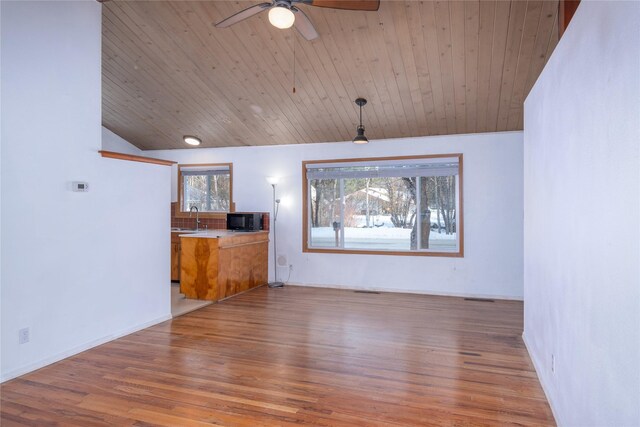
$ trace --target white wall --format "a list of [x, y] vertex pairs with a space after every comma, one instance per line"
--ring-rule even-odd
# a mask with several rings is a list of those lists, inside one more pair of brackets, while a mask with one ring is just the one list
[[[2, 193], [1, 328], [2, 380], [10, 378], [117, 336], [170, 317], [169, 187], [170, 168], [101, 158], [97, 152], [101, 149], [101, 5], [97, 2], [17, 2], [1, 1], [2, 105], [2, 141], [1, 176]], [[90, 191], [86, 193], [70, 192], [70, 183], [75, 180], [89, 181]], [[18, 329], [30, 327], [30, 342], [18, 346]]]
[[[271, 186], [265, 182], [265, 176], [276, 175], [283, 177], [277, 192], [283, 199], [278, 221], [279, 255], [283, 253], [294, 266], [290, 281], [297, 284], [392, 290], [425, 293], [505, 297], [521, 299], [523, 294], [522, 237], [522, 134], [518, 132], [508, 133], [398, 139], [372, 142], [365, 146], [356, 146], [350, 142], [256, 147], [146, 151], [146, 155], [188, 163], [233, 162], [234, 199], [238, 211], [270, 211], [272, 204]], [[446, 153], [464, 153], [464, 205], [465, 257], [459, 258], [302, 253], [301, 164], [302, 160]], [[172, 179], [173, 201], [177, 198], [175, 173]], [[278, 271], [279, 279], [287, 279], [287, 267]]]
[[103, 126], [102, 129], [102, 150], [135, 155], [142, 155], [142, 150], [133, 145], [118, 135]]
[[[525, 103], [525, 341], [560, 426], [640, 426], [640, 91], [640, 2], [583, 2]], [[552, 354], [555, 359], [555, 374], [551, 368]]]

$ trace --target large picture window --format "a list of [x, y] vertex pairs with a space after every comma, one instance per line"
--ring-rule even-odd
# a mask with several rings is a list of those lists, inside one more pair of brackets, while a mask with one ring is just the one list
[[303, 178], [304, 215], [303, 246], [305, 252], [333, 252], [418, 255], [463, 256], [462, 189], [462, 154], [448, 154], [443, 155], [320, 161], [303, 162]]
[[222, 214], [228, 212], [233, 211], [232, 190], [232, 163], [219, 164], [183, 165], [178, 165], [178, 185], [180, 212], [188, 214], [194, 206], [202, 214]]

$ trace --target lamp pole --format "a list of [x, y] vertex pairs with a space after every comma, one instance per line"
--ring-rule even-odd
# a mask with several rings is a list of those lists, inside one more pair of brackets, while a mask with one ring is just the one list
[[273, 193], [273, 212], [274, 216], [273, 221], [273, 228], [274, 256], [274, 281], [267, 284], [269, 288], [279, 288], [284, 286], [284, 283], [277, 280], [277, 241], [276, 224], [280, 200], [276, 198], [276, 183], [272, 183]]

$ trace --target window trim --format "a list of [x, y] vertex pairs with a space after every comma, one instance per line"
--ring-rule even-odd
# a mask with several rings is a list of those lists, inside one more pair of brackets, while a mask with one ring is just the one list
[[[440, 154], [405, 156], [377, 157], [338, 159], [316, 160], [302, 161], [302, 243], [303, 253], [351, 254], [374, 255], [411, 256], [449, 257], [464, 258], [464, 224], [463, 203], [464, 199], [463, 194], [463, 153], [447, 153]], [[392, 251], [376, 250], [325, 248], [315, 248], [309, 247], [308, 239], [309, 237], [309, 224], [310, 206], [308, 198], [308, 192], [307, 165], [312, 164], [333, 163], [363, 162], [423, 159], [446, 158], [454, 158], [458, 158], [458, 212], [458, 252], [412, 251]]]
[[230, 212], [223, 211], [211, 212], [198, 212], [201, 218], [226, 219], [227, 213], [231, 212], [235, 212], [235, 204], [233, 200], [233, 163], [206, 163], [204, 164], [178, 164], [177, 183], [177, 194], [178, 208], [176, 211], [175, 216], [179, 218], [187, 218], [191, 216], [190, 211], [183, 211], [183, 179], [182, 168], [191, 167], [228, 166], [230, 176], [229, 181], [230, 189], [229, 193], [230, 199]]

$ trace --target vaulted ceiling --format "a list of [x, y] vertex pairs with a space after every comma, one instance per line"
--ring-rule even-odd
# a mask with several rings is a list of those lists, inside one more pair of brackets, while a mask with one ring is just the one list
[[369, 100], [362, 113], [368, 139], [513, 130], [522, 130], [524, 100], [558, 41], [557, 1], [383, 1], [378, 12], [342, 11], [302, 6], [321, 36], [308, 42], [292, 30], [280, 30], [270, 25], [265, 12], [227, 29], [214, 28], [213, 23], [258, 2], [207, 1], [110, 1], [103, 4], [103, 125], [142, 149], [186, 148], [181, 137], [187, 134], [201, 136], [204, 147], [308, 143], [351, 140], [359, 117], [355, 99], [362, 96]]

